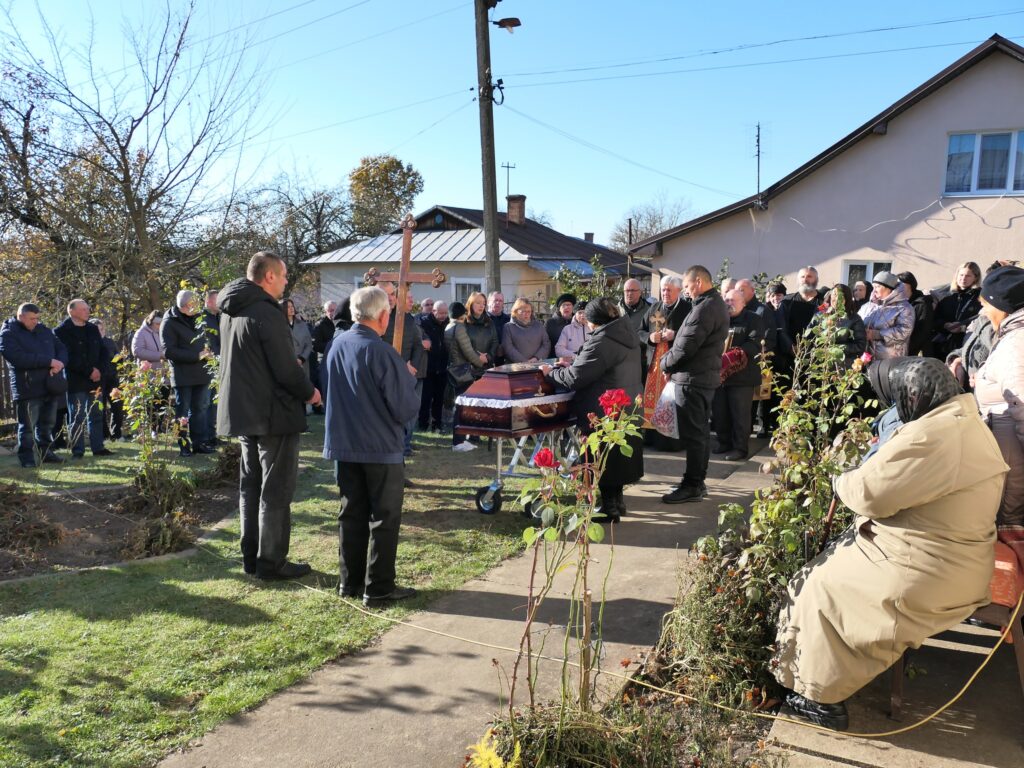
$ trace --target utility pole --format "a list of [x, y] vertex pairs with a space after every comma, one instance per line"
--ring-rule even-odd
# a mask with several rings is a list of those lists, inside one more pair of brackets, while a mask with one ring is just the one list
[[474, 0], [476, 32], [480, 129], [483, 196], [483, 220], [485, 239], [486, 277], [486, 292], [501, 291], [497, 227], [496, 161], [494, 143], [493, 90], [489, 43], [488, 10], [494, 7], [501, 0]]
[[755, 148], [757, 176], [757, 196], [760, 200], [761, 186], [761, 127], [759, 121], [756, 125], [756, 131]]

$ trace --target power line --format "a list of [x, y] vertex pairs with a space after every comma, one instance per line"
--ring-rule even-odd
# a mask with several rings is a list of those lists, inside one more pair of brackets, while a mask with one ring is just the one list
[[272, 18], [298, 9], [316, 2], [321, 2], [321, 0], [303, 0], [303, 1], [237, 26], [213, 34], [205, 38], [193, 41], [190, 45], [195, 45], [206, 42], [231, 33], [239, 31]]
[[626, 157], [618, 153], [590, 142], [567, 132], [543, 121], [526, 114], [506, 104], [503, 108], [523, 118], [559, 135], [575, 143], [595, 151], [609, 156], [631, 165], [688, 185], [728, 197], [733, 198], [738, 198], [742, 195], [710, 187], [666, 172], [658, 168], [644, 164]]
[[474, 103], [476, 100], [474, 97], [427, 126], [411, 136], [395, 145], [391, 148], [387, 150], [386, 154], [391, 154], [401, 147], [409, 143], [420, 136]]
[[274, 143], [320, 131], [325, 130], [387, 114], [447, 98], [474, 90], [474, 88], [464, 88], [402, 105], [355, 117], [308, 129], [284, 136], [270, 139], [262, 142], [250, 143], [247, 146], [259, 146]]
[[[654, 72], [572, 79], [544, 82], [515, 84], [505, 83], [505, 87], [518, 89], [569, 84], [654, 77], [677, 74], [692, 73], [737, 69], [783, 64], [800, 63], [903, 52], [969, 45], [977, 45], [985, 41], [973, 40], [947, 43], [895, 48], [817, 56], [713, 66], [677, 69]], [[1012, 36], [1007, 39], [1016, 40], [1022, 36]]]
[[978, 16], [972, 16], [902, 25], [883, 27], [836, 33], [829, 33], [781, 39], [767, 42], [743, 44], [724, 48], [699, 51], [665, 57], [649, 58], [611, 64], [574, 67], [528, 72], [509, 73], [506, 77], [534, 76], [630, 67], [704, 57], [734, 52], [781, 45], [796, 42], [815, 41], [883, 32], [929, 27], [969, 21], [975, 21], [1022, 14], [1024, 9]]

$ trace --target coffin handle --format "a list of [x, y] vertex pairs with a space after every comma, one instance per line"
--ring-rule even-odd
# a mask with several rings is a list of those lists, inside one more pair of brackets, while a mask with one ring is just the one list
[[546, 412], [543, 407], [538, 405], [530, 406], [531, 410], [539, 417], [545, 419], [553, 418], [557, 413], [558, 409], [557, 404], [550, 404], [550, 412]]

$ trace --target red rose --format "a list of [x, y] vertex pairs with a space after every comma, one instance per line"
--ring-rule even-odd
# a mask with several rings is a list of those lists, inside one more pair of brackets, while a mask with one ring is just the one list
[[603, 408], [605, 415], [615, 417], [621, 409], [631, 404], [632, 400], [628, 397], [623, 389], [606, 390], [599, 398], [599, 403]]
[[533, 459], [533, 463], [536, 467], [545, 468], [554, 468], [558, 466], [553, 453], [551, 449], [547, 448], [543, 448], [537, 452]]

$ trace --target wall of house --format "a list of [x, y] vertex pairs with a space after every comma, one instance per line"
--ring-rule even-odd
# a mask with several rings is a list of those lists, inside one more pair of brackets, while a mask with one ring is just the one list
[[[442, 299], [450, 304], [457, 295], [462, 296], [474, 284], [482, 286], [484, 282], [485, 268], [483, 263], [416, 262], [413, 269], [418, 273], [426, 273], [438, 266], [448, 277], [448, 281], [437, 289], [428, 284], [413, 284], [412, 293], [416, 304], [427, 298]], [[510, 304], [515, 297], [524, 296], [534, 302], [538, 299], [551, 301], [557, 293], [550, 295], [554, 285], [549, 275], [531, 268], [524, 262], [502, 262], [501, 267], [501, 280], [506, 301]], [[364, 273], [372, 266], [381, 271], [394, 269], [394, 264], [359, 263], [355, 264], [330, 264], [320, 266], [321, 290], [321, 301], [340, 300], [362, 285]]]
[[[994, 54], [891, 121], [886, 135], [869, 136], [771, 201], [766, 211], [745, 211], [664, 243], [654, 266], [677, 273], [698, 262], [715, 274], [725, 257], [735, 278], [763, 272], [784, 275], [788, 286], [794, 285], [796, 272], [805, 264], [817, 265], [824, 285], [845, 279], [851, 263], [891, 262], [893, 271], [910, 270], [925, 289], [949, 282], [957, 264], [972, 259], [984, 269], [996, 259], [1024, 259], [1024, 195], [983, 197], [943, 196], [948, 136], [952, 132], [1024, 129], [1024, 65], [1003, 54]], [[807, 119], [819, 120], [822, 116], [808, 111]], [[809, 158], [818, 150], [808, 147]]]

